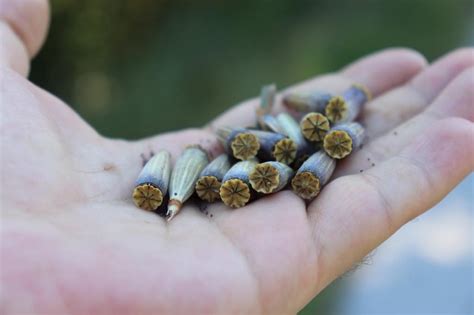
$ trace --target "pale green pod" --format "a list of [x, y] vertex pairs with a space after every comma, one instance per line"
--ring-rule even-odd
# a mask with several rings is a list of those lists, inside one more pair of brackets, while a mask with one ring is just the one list
[[274, 115], [266, 114], [260, 117], [259, 118], [259, 124], [261, 129], [265, 131], [271, 131], [277, 133], [283, 134], [284, 132], [277, 119]]
[[234, 208], [244, 207], [249, 201], [251, 197], [251, 193], [249, 179], [249, 174], [259, 162], [255, 159], [251, 160], [241, 161], [233, 165], [225, 175], [220, 190], [220, 196], [223, 202], [228, 206]]
[[171, 157], [168, 151], [161, 151], [156, 154], [145, 164], [136, 181], [136, 185], [133, 192], [133, 200], [136, 206], [145, 210], [152, 211], [156, 210], [162, 203], [163, 199], [167, 192], [169, 184], [171, 169]]
[[200, 174], [209, 162], [207, 154], [200, 146], [190, 146], [185, 149], [182, 154], [177, 160], [171, 174], [170, 185], [169, 189], [170, 199], [168, 203], [168, 212], [167, 210], [168, 221], [170, 220], [179, 212], [182, 207], [184, 202], [193, 194], [196, 182], [198, 179]]
[[355, 122], [350, 122], [336, 125], [328, 132], [324, 138], [323, 145], [324, 149], [328, 155], [332, 157], [337, 159], [341, 159], [347, 156], [355, 150], [355, 149], [360, 147], [364, 139], [365, 135], [365, 131], [364, 127], [360, 124]]
[[257, 164], [249, 175], [249, 181], [253, 189], [258, 192], [265, 194], [275, 193], [285, 188], [294, 174], [294, 170], [285, 164], [280, 162], [274, 161], [269, 161], [263, 163]]
[[224, 176], [230, 168], [230, 163], [229, 158], [226, 154], [222, 154], [209, 163], [203, 170], [200, 175], [196, 183], [195, 188], [198, 197], [205, 201], [209, 202], [213, 202], [220, 198], [219, 192], [222, 181]]
[[336, 161], [325, 153], [322, 149], [308, 158], [297, 171], [291, 182], [292, 190], [300, 197], [307, 200], [312, 199], [318, 195], [322, 186], [326, 184], [332, 175], [335, 169]]
[[277, 89], [275, 84], [270, 84], [262, 87], [260, 97], [260, 105], [256, 113], [258, 118], [266, 114], [270, 114], [272, 110], [274, 103]]

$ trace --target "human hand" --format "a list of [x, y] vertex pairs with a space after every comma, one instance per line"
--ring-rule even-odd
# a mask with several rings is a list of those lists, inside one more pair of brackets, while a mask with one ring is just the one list
[[[365, 57], [336, 73], [321, 76], [287, 90], [304, 91], [317, 89], [338, 93], [354, 83], [365, 84], [375, 95], [361, 117], [370, 138], [362, 149], [338, 165], [337, 178], [326, 186], [316, 200], [307, 205], [292, 193], [285, 191], [256, 201], [241, 209], [231, 210], [220, 204], [210, 205], [207, 217], [193, 205], [186, 205], [177, 217], [168, 223], [156, 215], [136, 208], [131, 200], [132, 185], [141, 168], [140, 154], [167, 149], [175, 158], [187, 144], [200, 143], [217, 154], [219, 146], [212, 130], [221, 125], [246, 125], [254, 123], [257, 100], [250, 100], [223, 114], [205, 128], [181, 131], [132, 142], [105, 138], [99, 135], [65, 104], [23, 78], [28, 68], [28, 59], [39, 47], [47, 25], [47, 11], [43, 2], [24, 0], [16, 3], [0, 0], [0, 8], [25, 3], [25, 15], [11, 14], [16, 10], [3, 10], [1, 30], [0, 64], [4, 65], [0, 75], [2, 173], [1, 285], [2, 313], [111, 313], [115, 314], [174, 313], [295, 313], [326, 286], [386, 239], [404, 224], [437, 203], [473, 169], [473, 117], [472, 82], [474, 58], [472, 49], [456, 50], [428, 67], [418, 53], [404, 49], [390, 49]], [[35, 27], [27, 26], [27, 21], [36, 21]]]

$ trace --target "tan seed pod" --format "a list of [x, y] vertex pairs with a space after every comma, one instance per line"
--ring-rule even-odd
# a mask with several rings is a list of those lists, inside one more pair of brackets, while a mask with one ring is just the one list
[[167, 220], [170, 221], [181, 209], [185, 201], [191, 196], [194, 191], [195, 185], [201, 172], [208, 163], [208, 157], [206, 152], [199, 146], [191, 146], [186, 148], [176, 162], [171, 174], [170, 185], [170, 199], [168, 203]]
[[220, 196], [223, 202], [228, 206], [234, 208], [239, 208], [245, 206], [250, 201], [251, 193], [249, 179], [249, 174], [258, 163], [256, 159], [253, 160], [241, 161], [233, 165], [226, 174], [223, 179], [223, 182], [220, 188]]
[[339, 124], [335, 126], [328, 132], [324, 138], [323, 147], [327, 154], [333, 158], [337, 159], [341, 159], [349, 155], [355, 148], [359, 148], [363, 141], [365, 134], [365, 129], [358, 123], [353, 122], [351, 123]]
[[319, 193], [323, 185], [325, 185], [332, 175], [334, 171], [336, 164], [335, 160], [330, 157], [323, 151], [318, 151], [308, 158], [300, 167], [293, 178], [291, 183], [293, 191], [302, 198], [308, 200], [315, 198]]
[[297, 153], [296, 158], [298, 159], [312, 151], [312, 146], [307, 142], [302, 133], [299, 125], [297, 121], [291, 116], [287, 113], [281, 113], [277, 115], [277, 120], [282, 130], [282, 134], [288, 136], [297, 146]]
[[279, 162], [273, 161], [257, 164], [251, 173], [250, 173], [249, 177], [249, 181], [253, 189], [258, 192], [265, 194], [275, 193], [283, 189], [288, 183], [294, 173], [293, 169], [285, 164]]
[[300, 124], [300, 128], [303, 135], [308, 141], [318, 142], [323, 140], [325, 135], [329, 131], [330, 127], [329, 121], [323, 114], [319, 113], [312, 112], [307, 114], [301, 119]]
[[241, 128], [221, 127], [216, 132], [219, 139], [223, 144], [227, 152], [231, 154], [237, 159], [241, 160], [245, 160], [253, 158], [256, 156], [260, 148], [260, 144], [257, 137], [251, 133], [247, 129]]
[[226, 154], [222, 154], [208, 164], [201, 173], [199, 178], [196, 183], [195, 188], [198, 197], [205, 201], [212, 203], [220, 199], [219, 191], [221, 186], [222, 181], [224, 176], [230, 168], [230, 162], [228, 157]]
[[166, 151], [161, 151], [155, 155], [145, 164], [136, 181], [136, 186], [134, 189], [132, 196], [134, 202], [136, 206], [144, 210], [153, 211], [157, 209], [162, 203], [163, 199], [167, 192], [169, 183], [171, 168], [171, 159], [170, 154]]
[[366, 88], [359, 85], [354, 85], [342, 93], [342, 96], [335, 96], [331, 98], [325, 110], [326, 117], [334, 124], [349, 122], [355, 120], [361, 111], [363, 106], [370, 98], [370, 94]]
[[260, 149], [258, 153], [259, 159], [264, 160], [275, 160], [287, 164], [291, 164], [295, 160], [297, 152], [297, 146], [295, 142], [284, 135], [272, 132], [263, 131], [257, 130], [249, 130], [250, 133], [256, 136], [258, 140], [260, 145]]

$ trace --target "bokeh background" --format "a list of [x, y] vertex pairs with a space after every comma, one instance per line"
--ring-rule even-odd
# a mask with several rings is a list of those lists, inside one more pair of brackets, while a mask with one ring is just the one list
[[[474, 2], [466, 0], [422, 0], [366, 1], [325, 0], [303, 1], [285, 0], [251, 1], [81, 0], [55, 0], [51, 2], [52, 18], [50, 33], [43, 49], [34, 61], [30, 77], [32, 81], [66, 101], [101, 133], [107, 136], [134, 139], [166, 131], [201, 125], [237, 102], [258, 95], [261, 85], [273, 82], [283, 87], [322, 73], [336, 70], [351, 61], [368, 53], [391, 46], [408, 46], [422, 52], [430, 61], [459, 46], [474, 45]], [[471, 175], [446, 199], [432, 211], [405, 227], [354, 270], [337, 281], [304, 309], [300, 314], [472, 314], [474, 214], [472, 197], [474, 181]]]

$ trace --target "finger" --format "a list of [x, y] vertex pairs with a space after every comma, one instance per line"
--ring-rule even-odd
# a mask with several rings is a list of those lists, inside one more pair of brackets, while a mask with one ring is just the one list
[[399, 124], [420, 112], [430, 104], [447, 85], [460, 73], [466, 69], [474, 65], [474, 48], [462, 48], [443, 57], [421, 72], [411, 80], [404, 85], [393, 90], [375, 99], [367, 105], [363, 113], [362, 122], [367, 128], [367, 132], [370, 137], [374, 137], [394, 128]]
[[[338, 73], [318, 77], [289, 88], [283, 91], [277, 99], [277, 104], [281, 103], [280, 100], [282, 94], [288, 91], [302, 92], [314, 90], [321, 90], [333, 93], [340, 93], [352, 84], [356, 83], [365, 85], [371, 92], [375, 96], [376, 96], [405, 82], [410, 79], [424, 67], [426, 63], [425, 59], [418, 53], [412, 50], [396, 48], [398, 49], [389, 49], [370, 55], [355, 62], [342, 70]], [[227, 111], [210, 124], [214, 127], [226, 125], [240, 126], [255, 125], [255, 111], [259, 104], [259, 99], [257, 98], [245, 102]]]
[[24, 75], [28, 72], [29, 64], [29, 59], [37, 53], [45, 38], [49, 21], [49, 9], [47, 0], [19, 0], [15, 1], [7, 0], [0, 0], [0, 19], [1, 23], [0, 30], [0, 37], [2, 41], [0, 48], [0, 65], [7, 66]]
[[319, 197], [309, 206], [309, 218], [314, 230], [316, 245], [321, 248], [320, 257], [322, 272], [323, 287], [366, 255], [403, 225], [436, 204], [473, 170], [474, 164], [472, 157], [474, 153], [474, 123], [458, 118], [450, 118], [436, 123], [431, 130], [425, 132], [399, 154], [362, 174], [342, 177], [328, 185]]
[[474, 66], [465, 70], [455, 78], [426, 110], [402, 124], [391, 132], [368, 143], [359, 151], [354, 153], [351, 157], [339, 165], [334, 177], [361, 172], [395, 155], [411, 142], [413, 138], [425, 131], [429, 131], [433, 130], [433, 124], [439, 119], [451, 117], [457, 117], [466, 119], [471, 121], [474, 120], [474, 102], [472, 92], [474, 72]]

